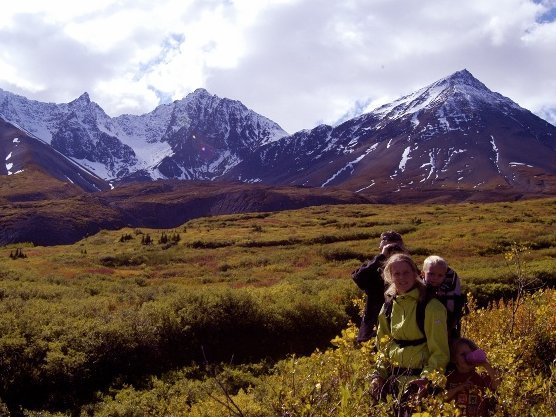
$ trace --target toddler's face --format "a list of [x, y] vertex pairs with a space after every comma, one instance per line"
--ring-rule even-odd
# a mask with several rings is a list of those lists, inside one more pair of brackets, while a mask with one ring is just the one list
[[474, 369], [473, 365], [468, 363], [465, 356], [473, 350], [466, 344], [459, 344], [455, 351], [454, 358], [455, 365], [459, 372], [464, 373], [469, 372]]
[[423, 272], [425, 282], [430, 285], [437, 287], [441, 285], [446, 275], [447, 268], [441, 265], [429, 265]]

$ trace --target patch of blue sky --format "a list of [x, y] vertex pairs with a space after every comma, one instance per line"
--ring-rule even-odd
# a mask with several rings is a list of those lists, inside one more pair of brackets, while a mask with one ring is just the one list
[[536, 19], [538, 23], [551, 23], [556, 21], [556, 0], [533, 0], [534, 3], [542, 5], [545, 7], [545, 11], [541, 14]]
[[179, 49], [185, 40], [185, 35], [180, 33], [174, 33], [164, 39], [161, 45], [161, 49], [159, 54], [155, 57], [146, 62], [140, 64], [139, 69], [139, 74], [135, 77], [139, 78], [145, 73], [146, 73], [152, 68], [156, 66], [166, 62], [168, 57], [175, 51]]
[[159, 100], [159, 104], [167, 104], [173, 102], [173, 99], [171, 94], [162, 91], [155, 88], [154, 86], [150, 85], [148, 88], [155, 93], [157, 97]]

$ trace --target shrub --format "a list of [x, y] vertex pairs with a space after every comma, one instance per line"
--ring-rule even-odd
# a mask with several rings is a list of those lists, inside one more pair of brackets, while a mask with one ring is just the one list
[[210, 241], [196, 240], [186, 245], [189, 247], [195, 249], [213, 249], [231, 246], [235, 245], [233, 241]]
[[119, 242], [123, 242], [122, 243], [133, 239], [133, 236], [129, 233], [124, 233], [126, 234], [122, 234], [119, 240]]
[[[277, 363], [269, 373], [266, 368], [224, 367], [218, 372], [211, 370], [207, 378], [202, 379], [198, 376], [153, 378], [151, 383], [143, 390], [125, 388], [112, 397], [108, 396], [94, 406], [97, 416], [122, 415], [156, 416], [179, 415], [218, 417], [223, 415], [266, 416], [305, 416], [321, 417], [335, 415], [355, 417], [385, 417], [391, 415], [397, 399], [390, 397], [387, 401], [375, 404], [369, 399], [370, 377], [377, 357], [372, 341], [358, 345], [353, 342], [358, 331], [354, 325], [348, 325], [332, 342], [333, 346], [323, 351], [316, 350], [310, 356], [302, 357], [294, 355]], [[497, 406], [496, 416], [517, 417], [532, 415], [539, 417], [552, 417], [556, 410], [556, 398], [553, 391], [556, 377], [556, 365], [553, 361], [556, 351], [556, 318], [551, 313], [556, 307], [556, 291], [543, 291], [527, 297], [519, 312], [516, 333], [512, 337], [508, 331], [508, 322], [511, 315], [512, 305], [505, 303], [498, 303], [486, 309], [478, 309], [471, 299], [471, 313], [464, 318], [464, 336], [472, 339], [487, 352], [490, 363], [500, 371], [502, 382], [495, 395]], [[443, 416], [460, 415], [453, 403], [445, 402], [443, 393], [421, 400], [414, 416]], [[439, 374], [436, 380], [442, 385], [443, 378]]]
[[153, 241], [150, 235], [151, 234], [145, 234], [147, 235], [142, 235], [141, 244], [144, 245], [152, 245]]
[[13, 260], [19, 259], [23, 259], [27, 258], [27, 256], [23, 251], [21, 248], [17, 248], [15, 252], [11, 251], [9, 257]]

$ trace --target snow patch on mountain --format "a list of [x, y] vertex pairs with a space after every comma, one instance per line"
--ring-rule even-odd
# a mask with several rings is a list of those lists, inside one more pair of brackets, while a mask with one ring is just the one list
[[375, 185], [375, 181], [373, 179], [369, 185], [359, 189], [354, 192], [359, 193], [374, 186]]
[[492, 160], [499, 174], [500, 173], [501, 173], [499, 165], [499, 158], [500, 158], [498, 146], [497, 148], [495, 141], [494, 136], [491, 135], [490, 138], [491, 138], [490, 143], [492, 147], [492, 149], [495, 155], [493, 159]]
[[525, 166], [533, 168], [533, 166], [525, 163], [517, 162], [509, 162], [509, 165], [513, 167], [514, 166]]
[[424, 182], [429, 179], [432, 176], [436, 169], [436, 154], [435, 149], [434, 149], [429, 152], [429, 162], [422, 165], [421, 164], [421, 168], [431, 167], [430, 168], [428, 172], [428, 174], [419, 182]]
[[408, 159], [410, 159], [410, 156], [411, 146], [409, 146], [404, 149], [398, 168], [398, 170], [402, 172], [406, 170], [405, 169]]
[[97, 162], [93, 162], [86, 159], [78, 159], [72, 158], [72, 161], [78, 164], [78, 166], [84, 167], [96, 175], [101, 178], [111, 178], [111, 173], [104, 164]]
[[321, 185], [321, 188], [326, 186], [341, 174], [345, 171], [350, 170], [352, 173], [354, 170], [356, 165], [362, 161], [365, 157], [377, 148], [379, 143], [374, 144], [365, 151], [366, 152], [355, 159], [355, 160], [351, 161], [339, 170], [328, 179]]
[[449, 154], [447, 161], [445, 165], [446, 166], [447, 166], [451, 163], [453, 158], [459, 154], [461, 154], [467, 152], [467, 150], [465, 149], [459, 149], [449, 148], [448, 152]]

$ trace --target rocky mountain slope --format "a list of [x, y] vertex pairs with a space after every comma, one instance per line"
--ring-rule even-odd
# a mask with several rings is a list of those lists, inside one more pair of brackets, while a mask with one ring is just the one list
[[[69, 158], [60, 153], [43, 141], [31, 135], [27, 132], [0, 117], [0, 160], [4, 161], [0, 166], [0, 175], [16, 177], [27, 171], [26, 177], [29, 172], [40, 171], [45, 174], [64, 183], [66, 189], [73, 189], [77, 192], [82, 190], [90, 192], [100, 191], [110, 189], [109, 184]], [[33, 186], [33, 193], [38, 193], [45, 191]]]
[[68, 104], [40, 103], [0, 90], [0, 184], [0, 245], [28, 241], [38, 244], [70, 243], [101, 230], [128, 226], [174, 228], [194, 217], [230, 213], [283, 210], [323, 204], [414, 202], [495, 201], [556, 194], [556, 128], [503, 96], [492, 92], [465, 69], [389, 104], [335, 126], [324, 125], [289, 135], [276, 124], [235, 101], [216, 97], [203, 90], [197, 90], [182, 100], [159, 106], [149, 114], [138, 116], [127, 115], [111, 118], [85, 94]]
[[556, 128], [510, 100], [491, 91], [465, 69], [403, 98], [334, 127], [323, 125], [311, 130], [302, 131], [276, 142], [260, 148], [228, 174], [226, 178], [274, 184], [295, 184], [317, 187], [335, 185], [365, 194], [390, 194], [408, 191], [459, 190], [511, 190], [524, 193], [556, 193]]
[[131, 181], [161, 179], [208, 180], [316, 187], [334, 186], [388, 201], [399, 201], [402, 191], [405, 199], [444, 194], [486, 192], [507, 193], [517, 197], [521, 195], [543, 195], [556, 193], [556, 128], [502, 95], [491, 91], [466, 70], [455, 73], [405, 97], [336, 126], [323, 125], [289, 135], [275, 123], [247, 108], [239, 102], [215, 96], [200, 88], [182, 100], [159, 106], [150, 113], [137, 116], [127, 115], [111, 118], [85, 94], [68, 104], [40, 103], [0, 90], [0, 116], [8, 123], [18, 126], [91, 172], [115, 185]]
[[170, 178], [189, 179], [214, 179], [222, 175], [257, 148], [287, 135], [277, 124], [248, 109], [240, 102], [211, 95], [205, 89], [199, 89], [180, 100], [159, 106], [150, 113], [138, 116], [126, 115], [111, 118], [85, 93], [75, 100], [66, 104], [41, 103], [0, 90], [0, 117], [22, 128], [106, 180], [118, 180], [126, 177], [146, 179]]

